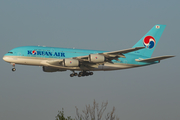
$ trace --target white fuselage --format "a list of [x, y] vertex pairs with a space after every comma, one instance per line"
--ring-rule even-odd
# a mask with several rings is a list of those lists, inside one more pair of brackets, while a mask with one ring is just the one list
[[[83, 70], [98, 71], [103, 71], [101, 70], [105, 71], [112, 70], [124, 69], [136, 67], [139, 67], [140, 65], [125, 64], [123, 63], [109, 63], [107, 62], [103, 64], [98, 66], [99, 67], [93, 68], [86, 68], [85, 66], [81, 67], [83, 66], [77, 67], [70, 67], [58, 66], [54, 65], [53, 67], [61, 69], [72, 70], [74, 70], [81, 71], [83, 67]], [[4, 56], [3, 59], [5, 61], [14, 64], [12, 63], [17, 64], [25, 65], [42, 66], [48, 66], [47, 61], [50, 60], [57, 60], [54, 58], [43, 58], [31, 57], [15, 56]]]

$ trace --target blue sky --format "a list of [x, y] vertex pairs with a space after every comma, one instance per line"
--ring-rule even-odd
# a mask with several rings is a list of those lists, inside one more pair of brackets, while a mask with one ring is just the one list
[[41, 120], [48, 119], [54, 119], [58, 111], [64, 108], [66, 115], [74, 117], [76, 115], [75, 110], [75, 105], [82, 111], [86, 104], [92, 104], [94, 99], [99, 103], [104, 101], [108, 101], [108, 106], [107, 111], [111, 110], [114, 105], [116, 108], [116, 114], [123, 120], [128, 120], [132, 119], [137, 120], [150, 120], [154, 119], [163, 120], [178, 120], [180, 117], [180, 92], [179, 61], [179, 41], [180, 15], [179, 0], [173, 0], [169, 1], [165, 0], [131, 0], [97, 1], [93, 0], [89, 1], [81, 0], [72, 1], [66, 0], [33, 0], [29, 1], [19, 0], [1, 0], [0, 3], [0, 55], [1, 57], [10, 50], [18, 46], [35, 45], [43, 45], [55, 47], [61, 47], [85, 49], [105, 50], [112, 51], [130, 48], [147, 32], [156, 24], [166, 24], [167, 26], [152, 56], [171, 55], [175, 55], [175, 58], [165, 60], [158, 64], [150, 66], [124, 70], [105, 72], [95, 72], [93, 76], [80, 78], [76, 77], [72, 78], [69, 77], [70, 71], [53, 73], [44, 73], [41, 67], [16, 65], [17, 72], [11, 72], [12, 66], [1, 59], [0, 63], [1, 69], [0, 76], [0, 119], [5, 120], [13, 119], [18, 120], [24, 119], [29, 120], [36, 119]]

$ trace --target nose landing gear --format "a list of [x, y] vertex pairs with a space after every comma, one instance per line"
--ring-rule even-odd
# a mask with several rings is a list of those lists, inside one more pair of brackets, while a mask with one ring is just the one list
[[14, 68], [12, 68], [13, 73], [15, 71], [17, 70]]
[[11, 63], [12, 67], [13, 66], [12, 70], [13, 72], [16, 71], [15, 64], [16, 63]]

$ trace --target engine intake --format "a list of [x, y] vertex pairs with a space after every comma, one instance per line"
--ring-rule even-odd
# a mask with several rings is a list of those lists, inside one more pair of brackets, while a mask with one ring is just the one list
[[102, 55], [94, 54], [90, 54], [89, 57], [89, 62], [97, 63], [104, 62], [105, 61], [105, 57]]
[[68, 67], [78, 67], [79, 65], [79, 61], [75, 59], [63, 59], [63, 66]]

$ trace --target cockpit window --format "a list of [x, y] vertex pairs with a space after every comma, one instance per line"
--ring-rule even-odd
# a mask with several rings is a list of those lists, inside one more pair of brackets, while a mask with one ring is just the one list
[[13, 54], [13, 52], [9, 52], [7, 53]]

